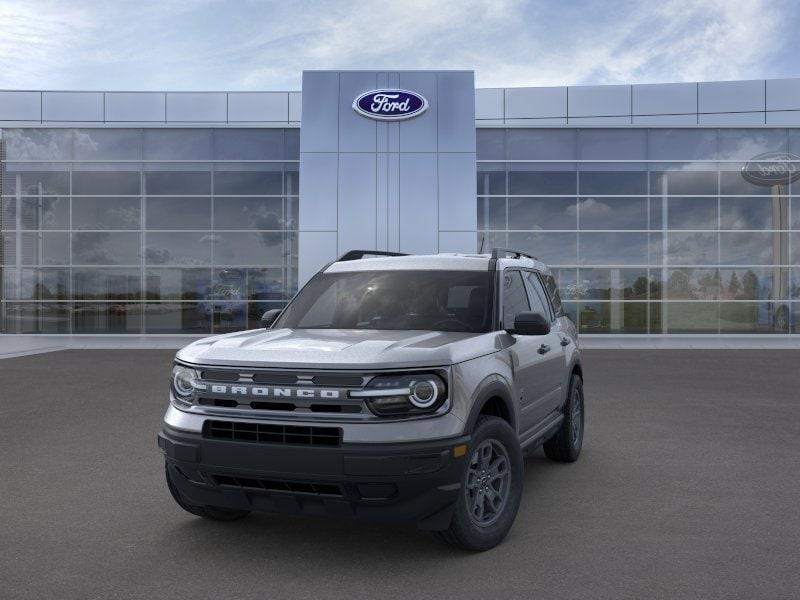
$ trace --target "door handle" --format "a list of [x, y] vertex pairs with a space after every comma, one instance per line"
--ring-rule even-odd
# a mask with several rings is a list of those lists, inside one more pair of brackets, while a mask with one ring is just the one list
[[545, 354], [550, 351], [551, 347], [545, 344], [541, 344], [537, 351], [540, 354]]
[[571, 342], [571, 341], [568, 337], [564, 337], [563, 339], [562, 337], [560, 343], [562, 347], [564, 347], [568, 346]]

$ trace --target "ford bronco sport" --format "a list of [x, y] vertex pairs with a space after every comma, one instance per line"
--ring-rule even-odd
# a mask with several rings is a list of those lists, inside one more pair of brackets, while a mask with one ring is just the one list
[[484, 550], [499, 544], [511, 527], [520, 503], [523, 485], [523, 451], [544, 445], [546, 455], [556, 461], [575, 462], [581, 450], [584, 422], [582, 371], [575, 326], [564, 313], [550, 269], [536, 259], [515, 251], [496, 249], [489, 255], [446, 254], [419, 256], [372, 251], [352, 251], [317, 272], [284, 309], [264, 313], [263, 328], [197, 340], [178, 352], [172, 372], [170, 401], [158, 442], [165, 455], [167, 485], [176, 502], [189, 513], [216, 520], [235, 520], [255, 511], [352, 517], [369, 520], [414, 523], [465, 549]]

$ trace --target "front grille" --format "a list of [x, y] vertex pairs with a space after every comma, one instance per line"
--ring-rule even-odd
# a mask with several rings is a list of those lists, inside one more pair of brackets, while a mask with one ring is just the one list
[[256, 423], [234, 422], [210, 420], [205, 423], [203, 429], [203, 435], [208, 438], [257, 443], [314, 446], [333, 446], [337, 447], [341, 445], [342, 433], [341, 428], [331, 427], [303, 426]]
[[237, 476], [215, 474], [211, 476], [217, 485], [224, 486], [242, 488], [249, 490], [258, 490], [270, 492], [281, 492], [297, 494], [306, 494], [343, 497], [343, 488], [337, 484], [313, 482], [300, 482], [277, 480], [268, 480]]

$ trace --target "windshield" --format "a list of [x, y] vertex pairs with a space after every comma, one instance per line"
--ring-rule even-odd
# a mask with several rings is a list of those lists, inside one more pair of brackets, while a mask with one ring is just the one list
[[306, 285], [286, 309], [274, 327], [317, 329], [371, 329], [485, 332], [492, 330], [492, 296], [491, 273], [487, 271], [402, 271], [331, 273], [317, 275]]

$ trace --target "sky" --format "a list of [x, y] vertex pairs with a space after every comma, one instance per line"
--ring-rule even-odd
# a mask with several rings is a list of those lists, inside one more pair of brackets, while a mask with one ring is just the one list
[[800, 3], [795, 0], [655, 0], [645, 1], [529, 0], [352, 0], [348, 1], [162, 0], [154, 1], [0, 0], [0, 89], [171, 90], [300, 90], [303, 69], [473, 69], [478, 87], [495, 87], [667, 82], [800, 77]]

